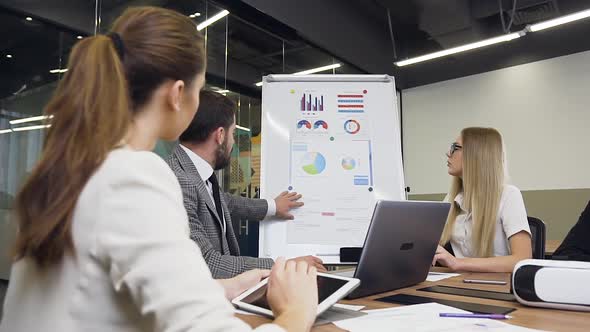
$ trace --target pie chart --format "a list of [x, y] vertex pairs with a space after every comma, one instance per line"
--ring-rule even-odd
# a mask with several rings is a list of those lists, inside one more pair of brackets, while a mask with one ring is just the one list
[[326, 166], [326, 161], [325, 157], [321, 154], [317, 152], [307, 152], [301, 160], [301, 163], [303, 171], [310, 175], [316, 175], [321, 174], [325, 170]]
[[342, 158], [341, 164], [344, 170], [351, 170], [355, 169], [356, 165], [356, 160], [352, 158], [348, 157], [344, 157], [346, 158]]

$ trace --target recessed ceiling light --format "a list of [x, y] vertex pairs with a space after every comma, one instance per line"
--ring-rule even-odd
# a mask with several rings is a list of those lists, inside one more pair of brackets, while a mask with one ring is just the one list
[[236, 124], [236, 129], [242, 130], [244, 131], [251, 132], [251, 129], [237, 125]]
[[[332, 69], [340, 68], [341, 64], [340, 63], [336, 63], [336, 64], [329, 65], [315, 68], [298, 72], [292, 74], [295, 75], [304, 75], [316, 73]], [[263, 85], [263, 81], [255, 83], [255, 85], [259, 87]]]
[[82, 38], [83, 40], [83, 36], [79, 35], [78, 34], [77, 39], [81, 40]]
[[191, 18], [193, 18], [201, 16], [201, 13], [197, 12], [194, 13], [188, 16]]
[[197, 26], [197, 30], [200, 31], [217, 21], [226, 16], [229, 14], [229, 11], [225, 10], [223, 10], [218, 13], [205, 21], [201, 23]]
[[550, 20], [531, 25], [528, 27], [529, 31], [534, 32], [554, 27], [560, 25], [572, 22], [590, 17], [590, 10], [586, 10], [574, 13], [569, 15], [563, 16]]
[[42, 115], [41, 116], [37, 116], [25, 118], [18, 119], [8, 121], [11, 125], [29, 122], [40, 121], [53, 118], [53, 115], [48, 116]]
[[33, 126], [21, 127], [12, 128], [12, 131], [16, 132], [19, 131], [26, 131], [31, 130], [42, 129], [51, 127], [51, 125], [49, 124], [47, 125], [37, 125]]
[[24, 18], [28, 21], [32, 21], [33, 19], [30, 17], [29, 17]]
[[10, 54], [7, 54], [6, 57], [7, 58], [11, 58], [14, 57]]
[[491, 38], [468, 44], [463, 45], [448, 49], [408, 59], [395, 62], [393, 63], [397, 66], [400, 67], [413, 64], [438, 58], [479, 48], [510, 41], [521, 37], [525, 35], [525, 31], [520, 31]]

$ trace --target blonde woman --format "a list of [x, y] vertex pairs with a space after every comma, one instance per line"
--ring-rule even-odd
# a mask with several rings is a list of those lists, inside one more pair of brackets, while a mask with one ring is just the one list
[[[506, 172], [502, 136], [496, 129], [472, 127], [463, 129], [456, 142], [452, 143], [447, 156], [448, 173], [453, 177], [451, 188], [446, 200], [453, 203], [438, 247], [433, 261], [456, 271], [491, 272], [511, 272], [516, 263], [532, 256], [531, 236], [522, 195], [517, 187], [505, 183]], [[454, 256], [440, 245], [451, 244]]]

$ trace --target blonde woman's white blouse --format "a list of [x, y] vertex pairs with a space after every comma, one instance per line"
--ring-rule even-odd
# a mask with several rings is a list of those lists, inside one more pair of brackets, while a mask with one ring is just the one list
[[[505, 185], [500, 202], [497, 217], [494, 238], [494, 245], [493, 256], [506, 256], [511, 254], [509, 240], [510, 237], [519, 232], [524, 231], [531, 234], [527, 218], [527, 214], [521, 192], [518, 188], [512, 185]], [[450, 243], [456, 257], [460, 258], [467, 257], [476, 257], [474, 248], [476, 247], [472, 242], [472, 231], [473, 225], [472, 214], [466, 210], [463, 204], [463, 193], [459, 193], [454, 200], [462, 210], [457, 217], [454, 226]]]

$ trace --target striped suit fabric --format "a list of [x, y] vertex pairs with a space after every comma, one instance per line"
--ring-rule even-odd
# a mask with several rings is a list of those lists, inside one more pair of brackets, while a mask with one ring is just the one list
[[[244, 218], [252, 221], [265, 219], [268, 208], [267, 200], [245, 198], [222, 192], [220, 196], [225, 221], [219, 217], [205, 183], [198, 172], [193, 162], [184, 150], [178, 145], [166, 161], [175, 174], [182, 188], [183, 200], [188, 215], [191, 239], [198, 244], [214, 278], [220, 279], [233, 277], [241, 273], [255, 268], [270, 269], [274, 263], [272, 259], [241, 256], [237, 239], [232, 224], [232, 219], [238, 221]], [[226, 235], [223, 237], [222, 225], [224, 221], [226, 225]]]

